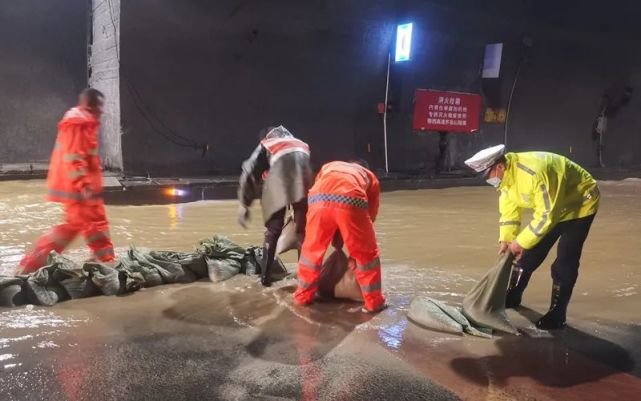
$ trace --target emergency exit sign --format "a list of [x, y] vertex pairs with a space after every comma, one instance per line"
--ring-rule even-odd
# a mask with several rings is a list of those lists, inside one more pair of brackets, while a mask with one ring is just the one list
[[471, 93], [440, 91], [425, 89], [417, 89], [415, 93], [415, 105], [413, 123], [413, 131], [436, 131], [470, 133], [475, 132], [479, 130], [479, 124], [481, 100], [480, 95]]

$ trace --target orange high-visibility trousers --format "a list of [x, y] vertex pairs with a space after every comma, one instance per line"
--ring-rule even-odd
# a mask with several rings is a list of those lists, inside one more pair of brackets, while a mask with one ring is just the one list
[[311, 303], [318, 288], [318, 282], [325, 253], [337, 230], [339, 231], [350, 255], [357, 262], [354, 272], [362, 292], [366, 309], [373, 311], [381, 307], [385, 301], [381, 289], [381, 269], [379, 256], [380, 252], [377, 243], [373, 223], [367, 209], [352, 207], [347, 205], [337, 204], [329, 207], [322, 203], [316, 205], [312, 204], [308, 212], [305, 238], [302, 248], [298, 266], [298, 287], [294, 295], [296, 303], [301, 304]]
[[115, 257], [104, 206], [102, 202], [94, 203], [78, 202], [64, 203], [65, 222], [55, 227], [48, 233], [38, 239], [33, 248], [22, 260], [19, 268], [22, 273], [30, 273], [45, 265], [49, 254], [52, 250], [61, 253], [75, 238], [78, 234], [82, 233], [95, 258], [103, 262], [112, 261]]

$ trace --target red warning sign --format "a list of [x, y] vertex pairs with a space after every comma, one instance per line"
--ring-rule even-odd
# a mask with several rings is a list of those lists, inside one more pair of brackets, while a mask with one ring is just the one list
[[415, 93], [415, 105], [413, 123], [413, 130], [418, 131], [437, 131], [473, 133], [479, 131], [479, 125], [481, 98], [478, 94], [455, 92], [438, 91], [423, 89], [417, 89]]

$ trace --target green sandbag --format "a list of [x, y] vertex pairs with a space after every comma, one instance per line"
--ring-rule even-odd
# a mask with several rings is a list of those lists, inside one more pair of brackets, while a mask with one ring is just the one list
[[237, 260], [232, 259], [216, 258], [209, 258], [205, 258], [208, 267], [209, 277], [212, 282], [219, 282], [224, 281], [240, 273], [241, 269], [241, 262]]
[[144, 268], [157, 270], [162, 278], [164, 284], [180, 282], [185, 274], [183, 269], [179, 264], [171, 262], [164, 262], [156, 260], [148, 254], [146, 254], [132, 247], [128, 252], [129, 259], [136, 261]]
[[121, 291], [121, 284], [118, 270], [110, 266], [97, 263], [88, 263], [83, 266], [83, 270], [87, 273], [94, 285], [101, 291], [103, 295], [118, 295]]
[[180, 264], [184, 269], [188, 269], [197, 278], [203, 278], [208, 276], [207, 265], [203, 256], [198, 253], [191, 253], [168, 251], [151, 251], [150, 255], [156, 259], [164, 260]]
[[71, 299], [75, 299], [91, 297], [96, 296], [101, 294], [101, 292], [92, 281], [87, 277], [83, 277], [79, 278], [70, 278], [58, 281], [65, 290]]
[[85, 274], [84, 270], [72, 260], [56, 253], [51, 253], [47, 262], [52, 266], [50, 270], [52, 280], [58, 282], [65, 290], [68, 296], [72, 299], [84, 298], [101, 294], [100, 292], [92, 282], [88, 278]]
[[483, 327], [508, 333], [519, 335], [518, 331], [512, 324], [506, 314], [505, 307], [506, 295], [509, 283], [510, 275], [512, 270], [513, 256], [510, 252], [507, 252], [499, 257], [496, 264], [486, 274], [472, 289], [464, 298], [462, 308], [463, 313], [471, 323], [478, 327]]
[[147, 266], [148, 265], [142, 266], [138, 261], [128, 258], [121, 258], [120, 262], [122, 269], [132, 274], [138, 274], [142, 277], [143, 283], [143, 287], [152, 287], [163, 284], [163, 279], [158, 269]]
[[217, 258], [234, 259], [240, 261], [245, 258], [245, 248], [238, 245], [223, 236], [215, 235], [213, 238], [200, 240], [196, 251], [210, 258]]
[[46, 266], [31, 274], [27, 279], [24, 288], [28, 301], [34, 305], [51, 306], [59, 302], [69, 298], [65, 290], [57, 281], [53, 280], [49, 270], [55, 270], [55, 267], [50, 266]]
[[445, 304], [435, 299], [427, 297], [416, 297], [411, 302], [408, 313], [408, 318], [412, 321], [424, 327], [438, 331], [449, 333], [458, 334], [466, 333], [477, 336], [487, 338], [491, 338], [491, 330], [486, 330], [482, 331], [474, 328], [461, 312], [459, 309]]
[[164, 252], [151, 251], [147, 256], [147, 261], [156, 265], [159, 266], [166, 271], [171, 272], [173, 281], [179, 283], [189, 283], [195, 281], [197, 278], [195, 274], [190, 270], [183, 266], [179, 263], [165, 257]]
[[143, 275], [138, 272], [127, 270], [128, 269], [120, 262], [114, 267], [98, 263], [86, 263], [83, 267], [83, 269], [97, 288], [101, 291], [103, 295], [117, 295], [136, 291], [144, 286], [145, 281]]
[[0, 307], [12, 307], [27, 304], [27, 299], [26, 294], [23, 290], [23, 284], [26, 280], [24, 278], [16, 277], [0, 276]]

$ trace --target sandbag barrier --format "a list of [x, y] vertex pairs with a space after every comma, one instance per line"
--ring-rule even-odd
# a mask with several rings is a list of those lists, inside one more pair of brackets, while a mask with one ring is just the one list
[[[29, 275], [11, 276], [0, 276], [0, 307], [10, 307], [31, 304], [43, 306], [50, 306], [65, 300], [83, 298], [100, 295], [119, 295], [136, 291], [143, 288], [172, 283], [188, 283], [207, 277], [213, 282], [224, 281], [238, 274], [254, 275], [260, 274], [262, 267], [262, 248], [251, 246], [246, 248], [238, 245], [223, 236], [216, 235], [212, 238], [200, 240], [194, 253], [167, 251], [156, 251], [144, 252], [133, 247], [113, 265], [86, 261], [82, 266], [72, 260], [54, 252], [50, 254], [46, 265]], [[287, 271], [281, 260], [276, 258], [271, 274], [274, 281], [287, 276]]]

